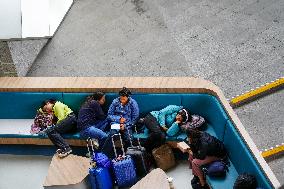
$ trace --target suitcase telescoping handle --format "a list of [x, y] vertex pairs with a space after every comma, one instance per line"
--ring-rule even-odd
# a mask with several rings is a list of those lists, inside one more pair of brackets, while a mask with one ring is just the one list
[[119, 136], [119, 138], [121, 145], [123, 153], [123, 159], [125, 156], [124, 146], [122, 140], [121, 135], [119, 132], [118, 134], [114, 134], [111, 136], [113, 147], [115, 154], [116, 159], [118, 157], [117, 152], [115, 146], [114, 140], [113, 137], [117, 135]]
[[[90, 159], [92, 156], [91, 152], [92, 153], [94, 153], [94, 143], [92, 139], [93, 138], [88, 137], [86, 141], [87, 141], [87, 148], [90, 155]], [[91, 145], [91, 149], [90, 151], [90, 147]], [[89, 144], [90, 141], [90, 146]]]
[[[125, 127], [128, 133], [128, 136], [130, 141], [131, 147], [134, 147], [133, 144], [129, 130], [127, 127]], [[137, 137], [138, 144], [140, 148], [142, 148], [139, 137]], [[135, 133], [138, 134], [136, 125], [134, 125]]]

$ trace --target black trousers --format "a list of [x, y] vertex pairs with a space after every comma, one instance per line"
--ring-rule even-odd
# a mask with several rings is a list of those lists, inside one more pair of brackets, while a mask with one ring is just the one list
[[156, 118], [150, 114], [149, 114], [144, 118], [144, 122], [145, 126], [149, 129], [149, 136], [146, 140], [144, 144], [145, 147], [148, 152], [150, 152], [155, 148], [159, 147], [164, 144], [166, 140], [166, 136], [165, 132], [161, 130], [161, 127]]
[[56, 147], [62, 149], [66, 149], [70, 148], [69, 144], [65, 141], [61, 135], [62, 134], [71, 133], [76, 131], [77, 120], [75, 115], [74, 113], [70, 113], [66, 118], [62, 120], [53, 127], [47, 130], [47, 132], [46, 132], [49, 138]]

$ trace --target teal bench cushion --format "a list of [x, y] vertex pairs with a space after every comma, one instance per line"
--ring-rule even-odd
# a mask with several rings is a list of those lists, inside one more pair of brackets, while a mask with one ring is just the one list
[[0, 115], [0, 119], [30, 119], [34, 118], [35, 115], [37, 110], [43, 101], [47, 99], [55, 99], [61, 101], [63, 101], [62, 97], [62, 93], [41, 93], [19, 92], [0, 92], [0, 102], [1, 106]]
[[137, 101], [139, 108], [140, 112], [140, 116], [144, 117], [147, 114], [152, 111], [159, 110], [163, 109], [164, 108], [169, 105], [176, 105], [180, 106], [181, 104], [181, 96], [178, 94], [134, 94], [132, 97]]
[[67, 105], [68, 105], [69, 109], [70, 108], [77, 114], [81, 106], [85, 100], [88, 95], [93, 94], [91, 93], [63, 93], [63, 103]]
[[240, 174], [247, 172], [255, 175], [257, 179], [259, 186], [260, 187], [268, 189], [272, 188], [269, 181], [267, 179], [260, 168], [260, 167], [245, 144], [237, 131], [234, 126], [230, 121], [227, 121], [225, 133], [224, 138], [224, 144], [227, 149], [228, 149], [229, 157], [232, 162], [235, 166], [236, 167], [236, 171]]
[[217, 178], [219, 177], [210, 177], [207, 175], [206, 174], [206, 179], [208, 183], [212, 188], [221, 189], [232, 189], [236, 178], [238, 177], [238, 174], [234, 166], [230, 160], [230, 166], [228, 167], [228, 171], [225, 177]]
[[181, 95], [182, 101], [182, 105], [187, 108], [188, 108], [195, 114], [197, 114], [203, 116], [208, 124], [209, 124], [214, 128], [216, 135], [219, 139], [223, 141], [223, 137], [225, 128], [226, 120], [227, 122], [228, 118], [222, 106], [219, 102], [216, 97], [206, 94], [183, 94]]

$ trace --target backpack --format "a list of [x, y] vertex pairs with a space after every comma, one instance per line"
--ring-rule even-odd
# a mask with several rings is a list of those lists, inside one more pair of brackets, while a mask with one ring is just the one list
[[257, 187], [257, 181], [254, 175], [246, 173], [242, 173], [244, 174], [240, 174], [237, 178], [234, 184], [234, 185], [233, 189], [256, 189]]
[[202, 117], [198, 115], [192, 115], [192, 120], [181, 126], [181, 129], [186, 132], [189, 129], [193, 129], [204, 130], [206, 126], [205, 121], [206, 120]]
[[221, 160], [217, 160], [219, 161], [215, 161], [209, 164], [202, 168], [203, 172], [209, 176], [210, 177], [223, 177], [225, 176], [227, 171], [228, 171], [228, 163], [225, 162]]
[[31, 126], [31, 131], [30, 129], [31, 134], [37, 134], [41, 131], [45, 130], [45, 129], [53, 124], [54, 115], [52, 114], [45, 113], [38, 111], [34, 119], [34, 122]]

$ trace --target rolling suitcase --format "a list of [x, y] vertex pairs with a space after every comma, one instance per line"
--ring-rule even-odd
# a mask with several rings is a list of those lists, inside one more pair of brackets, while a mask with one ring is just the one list
[[[112, 189], [113, 187], [112, 179], [111, 176], [109, 168], [105, 165], [107, 165], [107, 161], [103, 158], [103, 161], [102, 160], [104, 166], [99, 166], [95, 160], [99, 159], [97, 158], [96, 159], [96, 154], [94, 151], [93, 144], [91, 139], [88, 139], [87, 142], [87, 148], [90, 154], [90, 161], [91, 167], [89, 170], [89, 180], [91, 185], [91, 189]], [[88, 144], [89, 142], [90, 141], [92, 149], [92, 153], [91, 151]], [[100, 157], [104, 157], [101, 152], [100, 154], [101, 155]], [[102, 158], [101, 159], [98, 160], [101, 160]]]
[[[115, 135], [111, 136], [112, 140], [112, 142], [115, 154], [115, 157], [117, 157], [112, 160], [113, 169], [117, 185], [119, 186], [117, 187], [130, 187], [136, 183], [137, 182], [137, 178], [135, 168], [134, 163], [130, 155], [125, 155], [125, 153], [124, 148], [121, 137], [121, 136], [120, 132], [119, 134], [113, 134]], [[118, 135], [119, 135], [119, 139], [121, 143], [123, 154], [124, 155], [120, 158], [118, 158], [113, 137], [113, 136]]]
[[[146, 176], [149, 172], [151, 167], [151, 162], [150, 155], [147, 153], [145, 148], [141, 146], [141, 144], [139, 138], [137, 138], [138, 144], [138, 146], [134, 146], [131, 140], [131, 138], [128, 128], [127, 130], [131, 146], [127, 148], [126, 155], [130, 155], [132, 158], [134, 162], [136, 169], [137, 176], [141, 178], [142, 177]], [[136, 126], [135, 129], [135, 130], [137, 134]]]

